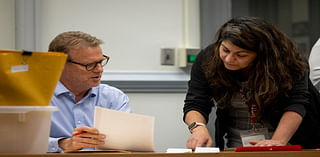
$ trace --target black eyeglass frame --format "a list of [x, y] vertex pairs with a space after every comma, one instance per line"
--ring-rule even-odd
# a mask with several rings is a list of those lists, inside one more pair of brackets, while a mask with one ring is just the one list
[[103, 55], [104, 59], [100, 61], [86, 64], [81, 64], [83, 63], [76, 62], [70, 59], [69, 59], [66, 61], [74, 64], [77, 64], [85, 67], [87, 71], [90, 71], [96, 68], [97, 64], [100, 64], [103, 68], [106, 64], [107, 65], [108, 62], [110, 58], [109, 56]]

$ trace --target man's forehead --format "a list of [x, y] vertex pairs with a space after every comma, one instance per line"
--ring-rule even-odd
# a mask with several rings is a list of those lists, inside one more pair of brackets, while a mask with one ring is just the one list
[[69, 52], [69, 57], [73, 59], [76, 58], [84, 58], [90, 60], [90, 58], [95, 59], [93, 60], [97, 60], [97, 58], [98, 56], [100, 60], [101, 59], [103, 58], [103, 54], [101, 48], [99, 46], [91, 47], [85, 47], [81, 46], [83, 47], [75, 47], [70, 49]]

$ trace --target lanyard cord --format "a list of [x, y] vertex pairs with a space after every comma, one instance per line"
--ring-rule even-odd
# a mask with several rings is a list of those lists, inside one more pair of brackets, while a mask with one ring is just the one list
[[247, 105], [248, 105], [248, 107], [250, 115], [250, 123], [252, 124], [253, 128], [254, 131], [256, 129], [255, 125], [256, 125], [257, 120], [256, 116], [257, 106], [256, 104], [249, 101], [247, 97], [247, 93], [244, 93], [244, 91], [242, 87], [240, 90], [240, 94], [242, 102]]

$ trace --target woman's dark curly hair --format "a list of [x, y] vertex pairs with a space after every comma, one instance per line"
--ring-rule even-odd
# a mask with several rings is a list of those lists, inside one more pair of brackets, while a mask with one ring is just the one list
[[253, 17], [239, 17], [230, 20], [223, 25], [218, 31], [216, 35], [216, 40], [213, 44], [214, 50], [211, 56], [205, 64], [201, 65], [209, 82], [212, 87], [219, 89], [219, 93], [222, 93], [218, 100], [214, 100], [217, 102], [217, 106], [223, 108], [230, 105], [231, 96], [235, 91], [239, 91], [240, 87], [232, 71], [226, 69], [222, 61], [219, 56], [219, 48], [222, 41], [227, 41], [241, 48], [252, 51], [257, 53], [257, 56], [249, 70], [248, 83], [243, 89], [250, 94], [248, 96], [248, 100], [257, 104], [258, 110], [261, 113], [265, 107], [275, 101], [279, 95], [285, 94], [288, 90], [292, 89], [294, 79], [302, 79], [308, 69], [308, 66], [300, 52], [294, 43], [282, 32], [272, 24], [264, 19]]

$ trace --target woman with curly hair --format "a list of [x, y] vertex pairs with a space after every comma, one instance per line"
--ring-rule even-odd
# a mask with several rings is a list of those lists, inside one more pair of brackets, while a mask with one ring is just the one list
[[217, 31], [216, 41], [200, 52], [191, 70], [191, 78], [189, 82], [189, 88], [186, 96], [184, 108], [184, 121], [189, 127], [191, 134], [187, 142], [187, 147], [193, 149], [202, 145], [211, 146], [213, 142], [206, 125], [212, 107], [216, 107], [215, 138], [215, 145], [222, 149], [226, 146], [231, 148], [239, 146], [277, 146], [293, 144], [298, 144], [305, 148], [313, 148], [320, 147], [320, 129], [318, 111], [319, 102], [314, 102], [320, 99], [319, 94], [309, 82], [308, 77], [308, 65], [293, 41], [271, 23], [263, 19], [254, 17], [240, 17], [229, 20]]

